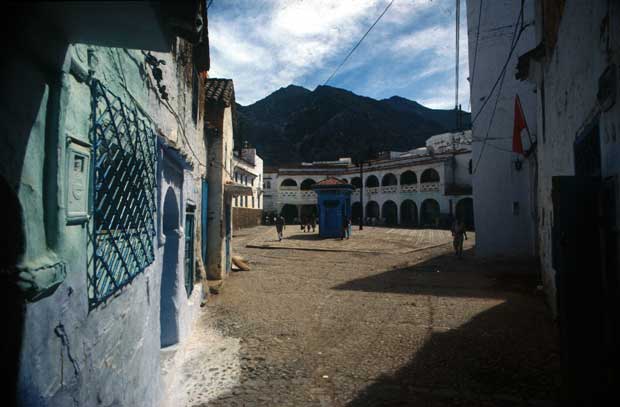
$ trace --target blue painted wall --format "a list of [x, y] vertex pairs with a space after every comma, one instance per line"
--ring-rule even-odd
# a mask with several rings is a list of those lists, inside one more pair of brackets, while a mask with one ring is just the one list
[[[9, 334], [23, 332], [19, 346], [12, 348], [19, 355], [18, 400], [22, 406], [158, 406], [161, 395], [160, 374], [160, 287], [164, 247], [155, 242], [155, 261], [114, 296], [96, 308], [89, 308], [87, 275], [89, 256], [88, 222], [69, 222], [67, 218], [68, 176], [67, 154], [69, 137], [87, 145], [92, 119], [90, 88], [80, 75], [80, 71], [88, 73], [89, 49], [96, 54], [95, 76], [129, 105], [136, 102], [156, 120], [157, 127], [167, 134], [176, 133], [177, 122], [158, 101], [156, 91], [149, 82], [142, 51], [83, 45], [56, 44], [53, 39], [38, 34], [39, 49], [22, 49], [7, 56], [1, 81], [4, 96], [0, 102], [0, 127], [3, 137], [0, 153], [0, 175], [18, 198], [21, 211], [20, 225], [25, 244], [16, 252], [23, 290], [42, 294], [23, 305], [23, 327]], [[174, 58], [161, 55], [169, 60], [164, 73], [171, 93], [179, 88]], [[85, 185], [85, 194], [92, 195], [92, 185]], [[183, 263], [180, 258], [172, 263]]]
[[343, 217], [351, 218], [351, 189], [316, 189], [317, 197], [317, 202], [319, 210], [319, 235], [322, 237], [341, 237], [342, 233]]

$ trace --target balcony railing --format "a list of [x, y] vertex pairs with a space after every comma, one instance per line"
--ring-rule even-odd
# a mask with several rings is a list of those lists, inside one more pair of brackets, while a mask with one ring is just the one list
[[292, 191], [287, 191], [279, 190], [278, 198], [281, 203], [302, 204], [309, 204], [316, 203], [317, 199], [316, 193], [313, 191], [298, 191], [300, 190]]
[[403, 192], [417, 192], [418, 190], [418, 184], [407, 184], [405, 185], [400, 185], [400, 191]]
[[433, 182], [429, 183], [420, 183], [419, 186], [419, 191], [422, 192], [432, 192], [439, 191], [440, 189], [440, 183], [438, 182]]
[[398, 186], [396, 185], [390, 185], [388, 186], [383, 186], [381, 187], [381, 191], [384, 193], [394, 193], [398, 192]]

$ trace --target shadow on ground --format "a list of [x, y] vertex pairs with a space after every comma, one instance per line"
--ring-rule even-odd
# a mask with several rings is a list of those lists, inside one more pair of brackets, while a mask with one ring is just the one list
[[310, 241], [314, 241], [325, 240], [329, 238], [324, 238], [320, 237], [317, 233], [305, 232], [307, 233], [303, 233], [291, 235], [286, 235], [284, 236], [284, 240], [291, 240]]
[[452, 254], [444, 254], [413, 265], [405, 263], [395, 266], [390, 270], [337, 285], [332, 289], [369, 292], [380, 292], [404, 294], [427, 295], [446, 297], [462, 297], [505, 298], [507, 293], [538, 294], [537, 287], [540, 283], [539, 273], [535, 263], [521, 260], [507, 259], [482, 260], [475, 257], [473, 248], [465, 251], [462, 259], [458, 259]]
[[392, 375], [383, 376], [360, 392], [354, 400], [349, 403], [348, 407], [421, 405], [440, 406], [464, 405], [471, 406], [506, 406], [553, 405], [558, 398], [560, 382], [559, 358], [557, 350], [554, 346], [555, 338], [544, 316], [528, 314], [525, 318], [522, 310], [510, 300], [474, 317], [470, 322], [456, 329], [443, 332], [433, 332], [421, 350], [415, 354], [412, 361]]
[[406, 365], [394, 373], [381, 376], [361, 391], [346, 405], [350, 407], [385, 406], [502, 406], [557, 405], [560, 383], [560, 370], [556, 331], [546, 309], [542, 296], [538, 291], [538, 270], [529, 263], [504, 260], [482, 261], [474, 257], [470, 250], [461, 261], [450, 255], [439, 256], [411, 267], [398, 267], [380, 274], [347, 282], [333, 288], [339, 290], [358, 290], [368, 292], [384, 292], [441, 297], [462, 297], [504, 299], [502, 303], [476, 315], [463, 325], [453, 329], [430, 329], [425, 343]]

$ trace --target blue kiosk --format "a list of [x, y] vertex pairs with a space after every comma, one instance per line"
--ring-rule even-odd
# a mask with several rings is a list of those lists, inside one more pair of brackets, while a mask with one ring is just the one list
[[351, 196], [354, 186], [343, 180], [332, 177], [329, 177], [311, 186], [317, 195], [317, 201], [319, 220], [319, 236], [324, 237], [342, 237], [342, 232], [344, 219], [350, 219], [351, 215]]

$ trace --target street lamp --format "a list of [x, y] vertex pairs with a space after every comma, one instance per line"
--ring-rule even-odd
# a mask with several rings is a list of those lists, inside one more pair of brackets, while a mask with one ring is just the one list
[[360, 170], [360, 215], [359, 230], [363, 230], [364, 220], [364, 205], [363, 201], [364, 185], [363, 168], [364, 164], [370, 164], [370, 159], [374, 156], [373, 152], [374, 150], [372, 146], [368, 146], [368, 149], [364, 152], [360, 152], [355, 160], [356, 165], [359, 166]]

